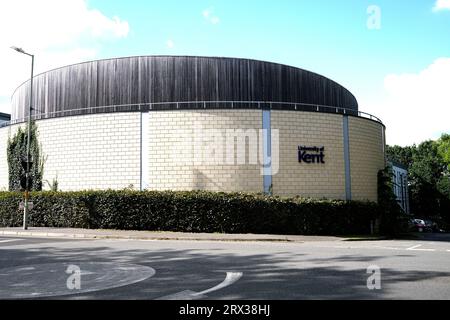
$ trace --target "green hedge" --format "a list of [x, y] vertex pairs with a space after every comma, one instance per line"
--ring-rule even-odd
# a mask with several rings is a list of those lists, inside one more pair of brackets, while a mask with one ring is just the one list
[[[37, 192], [30, 194], [35, 208], [30, 212], [29, 225], [36, 227], [52, 227], [166, 231], [199, 232], [284, 234], [318, 235], [366, 234], [370, 232], [370, 222], [380, 216], [381, 208], [376, 204], [371, 202], [315, 200], [296, 198], [282, 198], [251, 194], [231, 193], [196, 192], [138, 192], [121, 190], [117, 191], [53, 192]], [[17, 207], [22, 198], [22, 193], [0, 192], [0, 227], [16, 227], [22, 225], [22, 212]]]

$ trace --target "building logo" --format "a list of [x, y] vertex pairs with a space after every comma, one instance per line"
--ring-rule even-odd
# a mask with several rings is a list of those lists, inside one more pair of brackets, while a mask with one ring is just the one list
[[325, 153], [325, 147], [316, 147], [318, 146], [311, 147], [303, 146], [299, 146], [298, 149], [298, 157], [299, 163], [316, 164], [325, 164], [325, 159], [324, 161], [325, 156], [324, 151]]

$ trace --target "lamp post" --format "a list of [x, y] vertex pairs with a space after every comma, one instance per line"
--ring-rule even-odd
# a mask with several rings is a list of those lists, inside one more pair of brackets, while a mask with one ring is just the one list
[[30, 56], [32, 59], [31, 71], [30, 90], [29, 112], [28, 117], [27, 139], [26, 156], [26, 167], [25, 169], [26, 179], [24, 199], [24, 204], [23, 225], [23, 229], [26, 230], [28, 229], [27, 222], [27, 218], [29, 210], [29, 200], [30, 184], [29, 186], [30, 178], [30, 167], [31, 161], [30, 157], [31, 129], [32, 108], [33, 96], [33, 83], [34, 61], [34, 55], [30, 54], [26, 52], [22, 49], [17, 47], [11, 47], [11, 49], [23, 54]]

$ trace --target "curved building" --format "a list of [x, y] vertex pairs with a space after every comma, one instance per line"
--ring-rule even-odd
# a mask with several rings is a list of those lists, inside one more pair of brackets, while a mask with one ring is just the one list
[[[273, 63], [244, 59], [202, 57], [146, 56], [93, 61], [60, 68], [43, 73], [34, 77], [33, 98], [34, 118], [37, 122], [40, 142], [46, 159], [43, 180], [57, 179], [61, 190], [124, 188], [160, 190], [193, 190], [271, 192], [277, 195], [343, 199], [377, 200], [377, 172], [384, 167], [384, 126], [378, 118], [359, 112], [357, 100], [348, 90], [330, 79], [305, 70]], [[6, 161], [6, 140], [28, 117], [30, 82], [26, 81], [14, 93], [12, 99], [12, 112], [10, 126], [0, 128], [0, 189], [8, 186], [8, 169]]]

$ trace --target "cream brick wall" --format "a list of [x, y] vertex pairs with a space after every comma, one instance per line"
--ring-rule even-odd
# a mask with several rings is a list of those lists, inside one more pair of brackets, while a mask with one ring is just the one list
[[[141, 144], [141, 113], [115, 113], [51, 119], [38, 122], [39, 139], [47, 159], [44, 172], [44, 180], [52, 181], [57, 176], [60, 190], [109, 189], [121, 189], [133, 185], [137, 190], [140, 186]], [[223, 131], [229, 129], [262, 130], [262, 110], [196, 110], [192, 111], [168, 111], [150, 112], [148, 119], [148, 145], [143, 148], [148, 155], [148, 174], [150, 190], [199, 190], [263, 192], [263, 177], [261, 173], [261, 154], [257, 164], [209, 164], [192, 162], [192, 156], [198, 156], [198, 150], [205, 151], [205, 142], [200, 143], [201, 149], [197, 148], [194, 139], [199, 129], [208, 130], [214, 129]], [[273, 176], [273, 190], [275, 195], [345, 199], [345, 173], [343, 143], [343, 119], [341, 115], [285, 111], [272, 111], [271, 116], [272, 129], [279, 129], [279, 146], [273, 141], [272, 152], [280, 148], [279, 172]], [[383, 126], [366, 119], [349, 117], [352, 197], [356, 200], [377, 200], [377, 172], [384, 167]], [[7, 138], [16, 132], [18, 125], [10, 128], [0, 128], [0, 189], [8, 189], [8, 169], [6, 157]], [[325, 165], [298, 163], [298, 145], [325, 147]]]
[[[229, 165], [222, 163], [210, 164], [202, 162], [198, 163], [193, 163], [193, 154], [197, 159], [202, 157], [196, 151], [194, 138], [198, 138], [197, 130], [209, 130], [214, 129], [223, 131], [229, 129], [258, 130], [262, 129], [262, 112], [255, 110], [197, 110], [195, 111], [170, 111], [150, 112], [149, 121], [149, 184], [151, 190], [197, 190], [232, 191], [263, 192], [263, 178], [258, 164], [252, 164], [248, 161], [242, 165]], [[201, 149], [204, 153], [209, 142], [200, 141]]]
[[[140, 113], [114, 113], [50, 119], [37, 122], [39, 138], [44, 156], [47, 158], [44, 168], [44, 189], [48, 189], [49, 185], [45, 181], [52, 182], [55, 177], [58, 181], [60, 190], [67, 191], [91, 189], [95, 190], [106, 189], [122, 189], [132, 185], [139, 190], [140, 182]], [[4, 184], [4, 165], [5, 161], [1, 161], [2, 150], [0, 157], [0, 181]], [[3, 141], [4, 129], [0, 129], [0, 148], [5, 149], [2, 145]], [[11, 135], [16, 133], [18, 126], [12, 126]]]
[[[273, 177], [273, 190], [275, 195], [290, 196], [296, 196], [320, 198], [345, 199], [345, 173], [343, 143], [343, 121], [341, 115], [313, 113], [309, 112], [272, 111], [272, 129], [279, 129], [280, 140], [279, 138], [280, 166], [279, 173]], [[312, 164], [298, 163], [298, 146], [325, 146], [325, 164]], [[272, 150], [276, 150], [277, 145], [273, 144]]]
[[385, 164], [384, 145], [383, 132], [384, 128], [381, 124], [365, 119], [353, 117], [349, 117], [349, 131], [351, 174], [352, 196], [353, 200], [364, 200], [377, 201], [377, 174], [379, 170], [384, 168]]
[[3, 191], [8, 190], [8, 174], [7, 153], [7, 143], [8, 137], [9, 127], [3, 127], [5, 128], [0, 128], [0, 191]]

